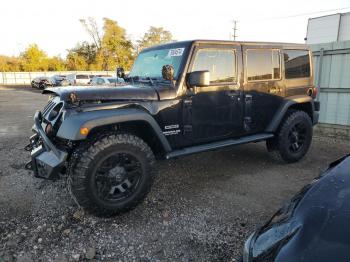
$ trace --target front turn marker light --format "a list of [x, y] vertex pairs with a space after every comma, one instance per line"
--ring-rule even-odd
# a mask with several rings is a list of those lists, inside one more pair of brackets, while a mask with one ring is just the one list
[[89, 133], [89, 129], [85, 127], [81, 127], [83, 128], [80, 128], [80, 134], [84, 136], [85, 136]]

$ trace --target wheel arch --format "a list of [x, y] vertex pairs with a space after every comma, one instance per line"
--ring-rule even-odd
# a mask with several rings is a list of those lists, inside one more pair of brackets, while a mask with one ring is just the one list
[[314, 105], [313, 98], [309, 96], [292, 96], [285, 100], [275, 114], [270, 123], [267, 127], [265, 131], [268, 132], [275, 132], [279, 127], [283, 119], [287, 113], [290, 109], [298, 110], [306, 112], [309, 115], [312, 122], [314, 121], [314, 117], [313, 112], [314, 114]]
[[[62, 123], [57, 134], [58, 137], [74, 141], [83, 140], [94, 134], [107, 130], [124, 131], [137, 135], [147, 143], [148, 143], [152, 150], [162, 150], [165, 152], [170, 152], [171, 148], [159, 125], [151, 115], [140, 109], [128, 108], [130, 109], [105, 110], [85, 112], [68, 116]], [[84, 135], [79, 131], [84, 127], [89, 130], [88, 134]]]

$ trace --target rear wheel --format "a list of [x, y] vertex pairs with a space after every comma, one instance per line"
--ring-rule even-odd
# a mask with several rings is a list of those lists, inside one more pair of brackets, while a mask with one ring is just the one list
[[308, 114], [303, 111], [298, 111], [292, 110], [287, 113], [287, 116], [284, 120], [281, 126], [276, 134], [276, 137], [267, 141], [267, 146], [268, 150], [273, 152], [281, 159], [288, 163], [296, 162], [305, 156], [311, 144], [312, 138], [312, 123], [310, 118]]
[[85, 146], [77, 150], [73, 157], [71, 165], [70, 174], [71, 188], [74, 195], [79, 204], [89, 211], [98, 215], [112, 215], [124, 212], [133, 208], [142, 201], [150, 190], [153, 180], [153, 172], [154, 156], [148, 145], [142, 140], [134, 135], [126, 134], [106, 134]]

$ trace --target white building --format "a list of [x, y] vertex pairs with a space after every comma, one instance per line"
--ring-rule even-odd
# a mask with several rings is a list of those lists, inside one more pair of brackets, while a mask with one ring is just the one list
[[315, 76], [315, 84], [319, 89], [318, 99], [321, 103], [320, 120], [320, 124], [318, 128], [321, 132], [331, 133], [344, 136], [350, 137], [350, 13], [336, 14], [309, 19], [306, 39], [306, 43], [310, 45], [313, 51]]

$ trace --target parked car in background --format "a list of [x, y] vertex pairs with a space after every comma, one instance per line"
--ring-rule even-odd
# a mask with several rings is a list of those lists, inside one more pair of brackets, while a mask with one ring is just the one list
[[85, 85], [89, 84], [90, 80], [90, 79], [89, 75], [85, 74], [70, 74], [66, 76], [66, 80], [67, 80], [69, 85]]
[[34, 78], [31, 82], [31, 87], [34, 88], [43, 89], [49, 86], [52, 86], [52, 83], [49, 77], [38, 77]]
[[245, 243], [243, 254], [243, 262], [264, 261], [288, 262], [303, 261], [315, 261], [319, 262], [328, 261], [346, 262], [350, 261], [350, 174], [350, 155], [349, 155], [330, 164], [327, 170], [325, 171], [311, 183], [305, 187], [287, 203], [273, 215], [271, 219], [264, 225], [253, 233]]
[[89, 84], [91, 84], [93, 78], [98, 77], [113, 77], [110, 75], [89, 75], [90, 80]]
[[125, 83], [125, 80], [123, 78], [113, 77], [94, 77], [91, 81], [91, 85], [115, 85]]
[[55, 75], [51, 77], [50, 80], [52, 84], [52, 86], [60, 86], [65, 85], [65, 83], [69, 82], [67, 81], [63, 81], [66, 79], [66, 75]]

